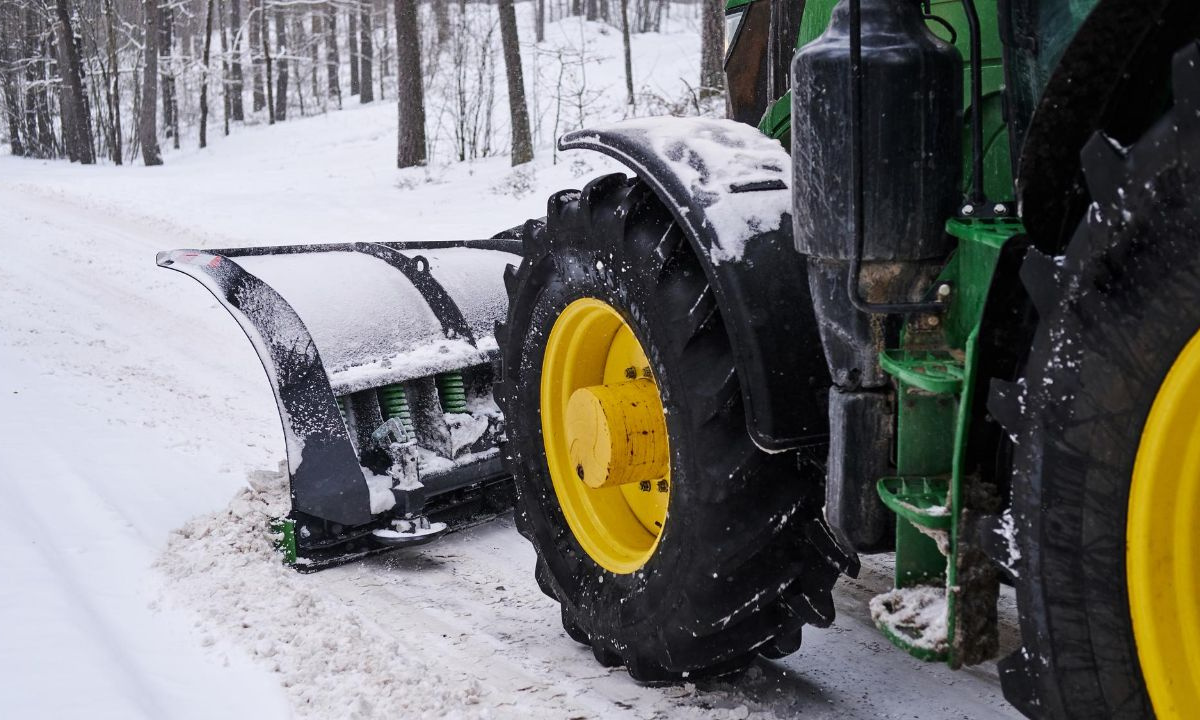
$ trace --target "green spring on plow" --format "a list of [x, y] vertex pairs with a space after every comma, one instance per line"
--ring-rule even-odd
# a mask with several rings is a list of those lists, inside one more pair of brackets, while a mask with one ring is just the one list
[[443, 411], [447, 413], [468, 413], [463, 375], [459, 372], [455, 371], [440, 374], [436, 376], [436, 382]]
[[399, 418], [404, 427], [411, 433], [413, 432], [413, 423], [404, 386], [400, 384], [392, 384], [380, 388], [379, 393], [380, 406], [382, 415], [385, 421], [394, 418]]

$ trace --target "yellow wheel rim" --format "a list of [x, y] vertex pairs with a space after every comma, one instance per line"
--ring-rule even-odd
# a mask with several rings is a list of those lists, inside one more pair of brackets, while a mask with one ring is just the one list
[[1200, 333], [1190, 341], [1171, 368], [1156, 397], [1142, 433], [1131, 483], [1127, 532], [1127, 574], [1131, 614], [1142, 674], [1158, 718], [1182, 718], [1200, 708], [1200, 503]]
[[662, 402], [645, 352], [629, 325], [614, 308], [600, 300], [585, 298], [570, 303], [556, 320], [548, 339], [542, 367], [540, 410], [546, 457], [556, 497], [568, 524], [578, 542], [595, 562], [613, 573], [628, 574], [640, 569], [653, 554], [666, 521], [670, 489], [670, 457]]

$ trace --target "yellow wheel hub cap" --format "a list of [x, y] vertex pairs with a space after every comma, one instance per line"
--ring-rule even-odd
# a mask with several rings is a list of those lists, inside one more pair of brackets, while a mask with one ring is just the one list
[[1127, 528], [1127, 576], [1131, 614], [1142, 674], [1158, 718], [1191, 718], [1200, 706], [1200, 333], [1190, 341], [1171, 368], [1156, 397], [1142, 434], [1132, 477]]
[[584, 550], [603, 568], [622, 575], [636, 571], [653, 555], [666, 520], [670, 488], [670, 457], [663, 405], [644, 350], [628, 324], [614, 308], [599, 300], [587, 298], [571, 302], [557, 319], [548, 338], [542, 369], [540, 409], [545, 450], [554, 490], [569, 527]]

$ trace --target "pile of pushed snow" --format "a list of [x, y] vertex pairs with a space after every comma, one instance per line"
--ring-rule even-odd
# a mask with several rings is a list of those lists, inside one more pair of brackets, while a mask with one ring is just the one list
[[[287, 511], [287, 480], [281, 473], [257, 473], [250, 478], [250, 486], [238, 492], [225, 510], [194, 519], [173, 533], [156, 566], [165, 574], [167, 599], [187, 606], [201, 616], [203, 632], [211, 632], [242, 647], [253, 658], [278, 674], [298, 716], [331, 718], [487, 716], [479, 704], [481, 690], [476, 680], [464, 674], [448, 675], [421, 662], [419, 648], [406, 647], [402, 640], [378, 632], [345, 605], [322, 597], [318, 586], [282, 565], [268, 534], [270, 519]], [[213, 646], [218, 638], [206, 633], [202, 643]]]

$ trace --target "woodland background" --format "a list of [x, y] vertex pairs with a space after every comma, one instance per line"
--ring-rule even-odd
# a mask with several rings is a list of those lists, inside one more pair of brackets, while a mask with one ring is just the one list
[[[12, 155], [83, 162], [163, 164], [165, 151], [189, 143], [205, 149], [216, 132], [227, 136], [241, 125], [272, 125], [363, 104], [393, 102], [397, 111], [396, 164], [400, 168], [508, 154], [516, 166], [531, 160], [536, 149], [550, 147], [554, 136], [587, 124], [593, 106], [606, 105], [605, 118], [611, 118], [612, 88], [598, 89], [587, 77], [594, 62], [588, 37], [616, 33], [622, 37], [625, 117], [658, 114], [721, 114], [724, 3], [719, 0], [545, 0], [480, 2], [455, 0], [0, 0], [0, 141]], [[634, 37], [682, 22], [692, 25], [701, 37], [700, 61], [691, 77], [677, 78], [667, 95], [635, 80]], [[578, 41], [545, 43], [547, 27], [566, 36], [578, 30]]]

